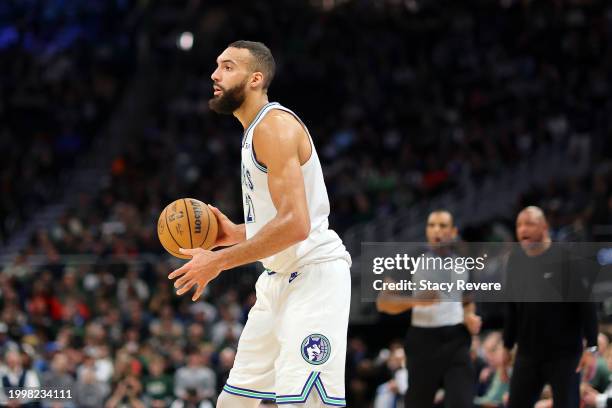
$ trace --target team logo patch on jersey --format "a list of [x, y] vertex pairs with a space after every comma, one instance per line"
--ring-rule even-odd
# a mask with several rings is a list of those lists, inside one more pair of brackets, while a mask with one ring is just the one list
[[324, 335], [318, 334], [311, 334], [304, 339], [301, 345], [301, 353], [304, 360], [313, 365], [320, 365], [324, 363], [328, 360], [331, 353], [331, 346], [329, 340]]

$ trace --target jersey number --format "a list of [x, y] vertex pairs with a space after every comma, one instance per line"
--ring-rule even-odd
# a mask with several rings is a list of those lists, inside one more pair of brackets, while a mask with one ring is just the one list
[[248, 223], [254, 223], [255, 221], [254, 207], [250, 195], [247, 193], [245, 193], [245, 222]]

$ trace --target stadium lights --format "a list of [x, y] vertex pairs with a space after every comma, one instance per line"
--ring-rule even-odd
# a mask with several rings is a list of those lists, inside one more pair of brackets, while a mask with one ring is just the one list
[[193, 34], [190, 32], [183, 32], [179, 37], [177, 41], [177, 44], [178, 48], [184, 51], [188, 51], [192, 49], [194, 40]]

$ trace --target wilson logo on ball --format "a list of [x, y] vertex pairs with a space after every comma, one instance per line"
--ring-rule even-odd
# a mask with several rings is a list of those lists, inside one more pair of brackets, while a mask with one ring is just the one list
[[206, 204], [198, 200], [190, 198], [181, 198], [171, 203], [165, 207], [160, 216], [158, 222], [158, 237], [163, 247], [171, 254], [177, 257], [185, 259], [189, 259], [190, 255], [184, 255], [179, 252], [179, 248], [199, 248], [210, 249], [216, 242], [218, 229], [217, 220], [214, 214]]
[[195, 220], [194, 222], [195, 226], [195, 233], [201, 233], [201, 226], [202, 222], [201, 221], [202, 209], [199, 203], [195, 200], [190, 200], [190, 202], [193, 208]]

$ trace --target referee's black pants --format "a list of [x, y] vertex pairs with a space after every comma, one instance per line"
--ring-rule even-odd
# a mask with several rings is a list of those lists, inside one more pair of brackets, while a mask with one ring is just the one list
[[580, 404], [580, 396], [579, 392], [580, 376], [576, 371], [581, 355], [579, 354], [546, 359], [522, 355], [518, 352], [513, 370], [510, 385], [508, 408], [517, 408], [532, 407], [538, 400], [545, 384], [550, 384], [555, 408], [578, 408]]
[[405, 347], [408, 373], [408, 388], [405, 401], [406, 408], [431, 408], [434, 404], [435, 393], [440, 388], [445, 389], [445, 408], [472, 408], [475, 388], [475, 377], [473, 365], [470, 356], [471, 337], [463, 324], [459, 325], [431, 328], [410, 327], [407, 335]]

